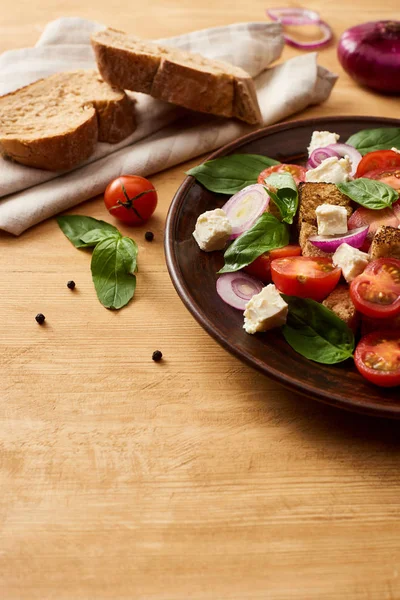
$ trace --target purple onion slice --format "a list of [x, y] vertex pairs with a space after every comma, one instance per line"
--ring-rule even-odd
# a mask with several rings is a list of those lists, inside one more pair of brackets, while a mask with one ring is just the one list
[[309, 241], [315, 246], [324, 252], [331, 253], [336, 251], [336, 250], [341, 244], [346, 243], [355, 248], [360, 248], [363, 244], [368, 234], [369, 226], [367, 225], [348, 231], [347, 233], [334, 236], [310, 236]]
[[264, 286], [262, 282], [242, 272], [221, 274], [216, 283], [217, 292], [221, 299], [229, 305], [239, 310], [244, 311], [247, 304], [252, 297], [260, 292]]
[[253, 184], [246, 187], [232, 196], [222, 208], [225, 212], [232, 226], [232, 232], [231, 239], [234, 239], [252, 227], [256, 221], [267, 208], [270, 199], [263, 185], [259, 184]]

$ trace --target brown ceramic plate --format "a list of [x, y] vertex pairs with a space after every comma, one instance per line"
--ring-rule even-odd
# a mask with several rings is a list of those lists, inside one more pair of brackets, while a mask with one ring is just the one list
[[[207, 191], [191, 177], [187, 177], [174, 197], [167, 219], [165, 245], [167, 266], [174, 285], [183, 302], [204, 329], [225, 348], [244, 361], [268, 376], [274, 378], [287, 387], [320, 401], [345, 409], [392, 418], [400, 418], [400, 388], [389, 389], [379, 388], [370, 384], [359, 375], [351, 361], [332, 366], [311, 362], [295, 352], [285, 341], [279, 330], [253, 336], [244, 333], [242, 313], [226, 305], [218, 296], [215, 289], [216, 274], [223, 264], [223, 252], [205, 253], [200, 251], [192, 236], [196, 220], [199, 214], [223, 205], [228, 197]], [[343, 141], [361, 129], [393, 126], [400, 127], [400, 120], [366, 117], [333, 117], [283, 123], [254, 132], [224, 147], [209, 158], [215, 158], [235, 153], [263, 154], [283, 162], [300, 162], [306, 160], [306, 149], [313, 131], [318, 130], [334, 131], [340, 134]]]

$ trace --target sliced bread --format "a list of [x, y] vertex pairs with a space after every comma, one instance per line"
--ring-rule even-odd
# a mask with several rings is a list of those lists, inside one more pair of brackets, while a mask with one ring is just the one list
[[221, 61], [208, 59], [200, 55], [142, 40], [117, 30], [109, 29], [93, 34], [91, 39], [100, 73], [106, 82], [121, 88], [148, 94], [154, 97], [195, 111], [228, 117], [236, 117], [251, 124], [260, 123], [262, 119], [257, 99], [254, 83], [250, 75], [242, 69]]
[[0, 151], [20, 163], [39, 168], [51, 170], [63, 170], [73, 168], [89, 157], [93, 151], [97, 141], [117, 143], [132, 133], [135, 128], [134, 104], [123, 91], [112, 87], [101, 79], [96, 70], [82, 71], [59, 73], [38, 81], [7, 95], [0, 97]]

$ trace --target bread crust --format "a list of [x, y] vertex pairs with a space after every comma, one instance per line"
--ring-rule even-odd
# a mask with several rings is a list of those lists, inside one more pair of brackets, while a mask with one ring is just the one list
[[254, 83], [250, 75], [241, 69], [220, 61], [214, 61], [193, 53], [180, 51], [171, 47], [165, 47], [149, 42], [144, 42], [117, 30], [109, 29], [93, 34], [91, 40], [99, 70], [105, 81], [121, 88], [149, 94], [156, 98], [196, 111], [227, 117], [236, 117], [251, 124], [261, 123], [262, 118], [257, 99]]
[[90, 157], [98, 141], [117, 143], [132, 133], [136, 127], [133, 103], [123, 91], [112, 88], [102, 80], [96, 70], [60, 73], [38, 81], [0, 98], [0, 151], [6, 156], [23, 165], [55, 171], [72, 169]]

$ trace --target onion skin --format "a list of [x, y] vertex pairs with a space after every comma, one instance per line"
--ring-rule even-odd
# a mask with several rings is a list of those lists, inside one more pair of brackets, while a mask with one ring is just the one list
[[377, 22], [369, 22], [350, 28], [342, 34], [338, 46], [338, 58], [344, 70], [359, 84], [373, 89], [377, 91], [392, 94], [400, 94], [400, 21], [379, 21]]

